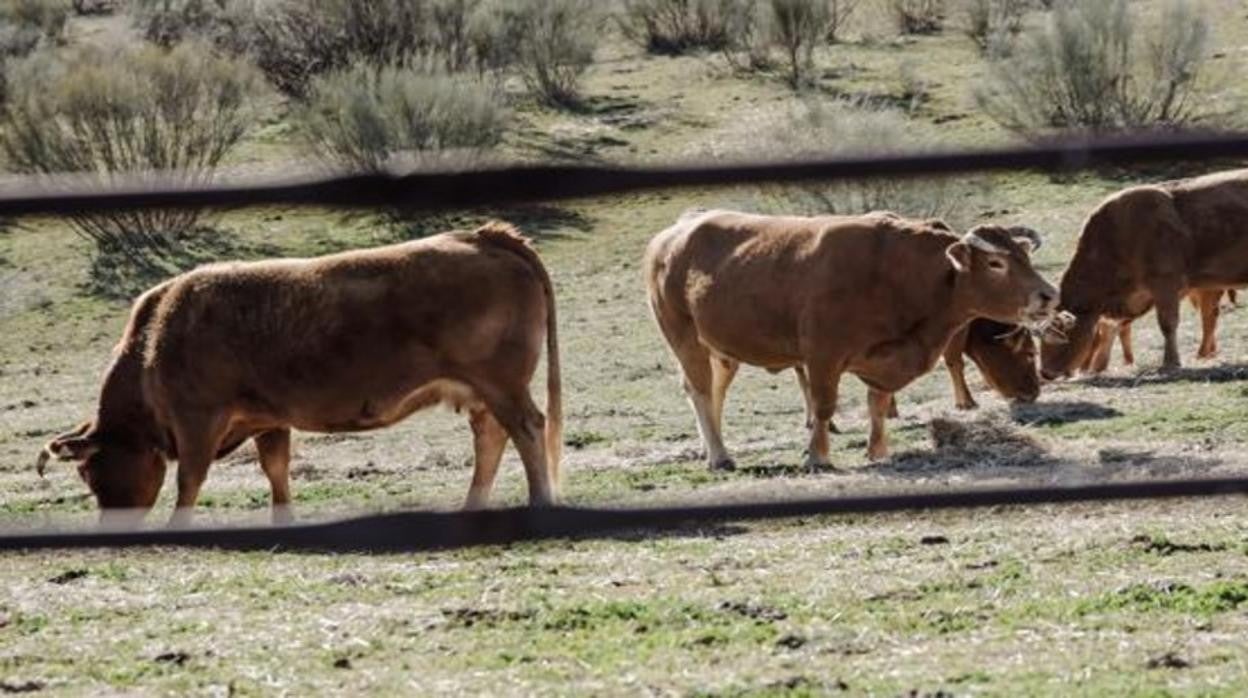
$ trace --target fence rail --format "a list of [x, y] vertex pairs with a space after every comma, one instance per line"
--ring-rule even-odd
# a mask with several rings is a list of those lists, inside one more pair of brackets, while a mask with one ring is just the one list
[[787, 183], [822, 180], [910, 177], [971, 172], [1035, 169], [1051, 172], [1071, 172], [1092, 167], [1152, 162], [1248, 157], [1248, 135], [1137, 135], [1107, 139], [1065, 141], [1029, 147], [718, 165], [634, 167], [560, 165], [522, 165], [480, 170], [329, 175], [324, 177], [247, 179], [196, 186], [160, 186], [159, 181], [181, 181], [176, 177], [162, 177], [159, 173], [115, 179], [107, 186], [79, 175], [41, 177], [14, 183], [0, 195], [0, 217], [75, 214], [169, 207], [224, 208], [264, 205], [308, 205], [342, 207], [398, 207], [415, 212], [559, 200], [660, 189], [741, 185], [760, 182]]
[[102, 532], [18, 533], [0, 536], [0, 551], [168, 546], [238, 550], [271, 550], [324, 552], [416, 552], [563, 538], [600, 538], [630, 531], [658, 531], [736, 522], [812, 516], [1108, 501], [1239, 495], [1248, 495], [1248, 478], [1229, 478], [1109, 483], [1071, 487], [987, 488], [940, 492], [629, 509], [551, 507], [547, 509], [515, 508], [475, 512], [401, 512], [312, 524], [271, 527]]
[[[1248, 135], [1138, 135], [1121, 138], [1065, 141], [1031, 147], [710, 166], [631, 167], [543, 165], [453, 172], [350, 174], [294, 179], [243, 180], [190, 187], [159, 185], [179, 178], [152, 174], [113, 181], [107, 188], [82, 176], [44, 177], [16, 182], [0, 193], [0, 217], [76, 214], [167, 207], [222, 208], [263, 205], [304, 205], [354, 207], [401, 207], [414, 212], [556, 200], [659, 189], [932, 175], [1026, 169], [1063, 173], [1109, 165], [1248, 157]], [[178, 546], [249, 550], [261, 549], [392, 552], [443, 549], [564, 537], [600, 537], [627, 530], [654, 530], [785, 517], [1248, 494], [1248, 478], [1127, 482], [1067, 487], [1008, 488], [636, 509], [518, 508], [469, 513], [401, 512], [322, 523], [277, 527], [71, 532], [0, 532], [0, 551], [147, 546]]]

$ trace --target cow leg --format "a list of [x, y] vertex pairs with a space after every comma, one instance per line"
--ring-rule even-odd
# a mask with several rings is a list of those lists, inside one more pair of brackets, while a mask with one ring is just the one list
[[899, 418], [899, 412], [896, 401], [895, 394], [891, 394], [887, 414], [887, 418], [894, 419]]
[[1096, 374], [1104, 373], [1108, 368], [1111, 358], [1115, 332], [1108, 326], [1101, 324], [1096, 331], [1096, 338], [1084, 372]]
[[210, 466], [219, 447], [224, 430], [224, 422], [221, 418], [196, 415], [183, 411], [174, 430], [178, 450], [177, 493], [176, 507], [169, 522], [169, 527], [186, 527], [193, 521], [193, 510]]
[[533, 402], [526, 387], [506, 393], [494, 394], [490, 390], [483, 393], [487, 406], [514, 443], [524, 466], [529, 489], [530, 506], [548, 506], [556, 503], [558, 495], [547, 460], [544, 442], [545, 417]]
[[470, 422], [474, 438], [474, 468], [472, 481], [464, 508], [468, 510], [478, 510], [486, 507], [501, 458], [508, 440], [507, 432], [488, 409], [481, 409], [470, 412]]
[[1124, 365], [1129, 366], [1134, 366], [1134, 356], [1132, 342], [1132, 321], [1128, 320], [1120, 323], [1118, 334]]
[[1178, 291], [1176, 286], [1169, 286], [1154, 291], [1154, 298], [1158, 323], [1164, 339], [1164, 351], [1161, 369], [1164, 372], [1174, 371], [1181, 366], [1177, 342], [1177, 330], [1179, 323], [1179, 318], [1181, 295]]
[[289, 429], [279, 429], [262, 433], [254, 438], [258, 453], [261, 467], [270, 482], [272, 502], [271, 520], [275, 524], [285, 524], [293, 522], [294, 518], [290, 506], [289, 466], [291, 453], [291, 434]]
[[1220, 302], [1222, 294], [1220, 290], [1209, 291], [1205, 290], [1197, 293], [1198, 306], [1201, 315], [1202, 331], [1202, 337], [1200, 347], [1197, 356], [1201, 359], [1213, 358], [1217, 353], [1216, 330], [1220, 312]]
[[951, 381], [955, 397], [955, 405], [957, 409], [964, 410], [974, 409], [978, 406], [971, 394], [965, 379], [964, 370], [965, 363], [964, 356], [969, 328], [969, 324], [960, 330], [951, 338], [946, 347], [943, 356], [944, 362]]
[[872, 388], [868, 389], [868, 408], [871, 424], [868, 445], [868, 459], [877, 460], [887, 457], [889, 452], [886, 433], [886, 421], [890, 407], [894, 402], [894, 394]]
[[[814, 410], [811, 398], [809, 380], [804, 367], [800, 365], [794, 366], [794, 371], [799, 383], [805, 406], [805, 426], [808, 430], [813, 427], [814, 414]], [[829, 432], [835, 434], [839, 434], [840, 432], [833, 419], [829, 421]]]
[[722, 435], [723, 413], [727, 391], [739, 368], [739, 362], [728, 358], [714, 357], [712, 363], [711, 419], [716, 432]]
[[723, 443], [720, 428], [714, 417], [714, 389], [715, 377], [712, 362], [718, 362], [695, 337], [687, 337], [682, 341], [672, 343], [673, 350], [682, 368], [682, 386], [694, 411], [709, 467], [713, 470], [733, 470], [735, 465]]
[[828, 432], [828, 426], [835, 411], [840, 377], [839, 371], [835, 372], [823, 365], [807, 364], [806, 370], [809, 381], [813, 416], [810, 440], [804, 465], [809, 470], [823, 469], [830, 465], [829, 455], [830, 447]]

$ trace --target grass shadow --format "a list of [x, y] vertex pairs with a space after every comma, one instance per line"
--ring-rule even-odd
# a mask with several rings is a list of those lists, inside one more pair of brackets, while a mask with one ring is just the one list
[[391, 221], [396, 240], [409, 240], [422, 238], [452, 230], [472, 230], [489, 220], [502, 220], [513, 224], [526, 236], [536, 239], [557, 239], [567, 236], [561, 231], [592, 232], [594, 219], [578, 211], [553, 205], [534, 204], [502, 207], [493, 207], [457, 212], [433, 214], [408, 217], [398, 213]]
[[1088, 471], [1089, 476], [1096, 478], [1107, 478], [1128, 472], [1144, 474], [1150, 477], [1174, 477], [1205, 474], [1223, 464], [1223, 460], [1216, 458], [1183, 456], [1168, 454], [1159, 454], [1151, 450], [1138, 451], [1114, 448], [1105, 448], [1097, 452], [1099, 467]]
[[1028, 404], [1012, 404], [1009, 409], [1010, 418], [1014, 423], [1035, 426], [1055, 426], [1077, 422], [1110, 419], [1122, 416], [1120, 411], [1094, 403], [1083, 401], [1062, 401], [1060, 402], [1043, 402]]
[[271, 244], [246, 242], [232, 231], [204, 226], [200, 226], [181, 237], [174, 249], [139, 259], [117, 251], [97, 251], [90, 264], [87, 278], [79, 287], [84, 294], [108, 300], [129, 301], [157, 283], [203, 264], [222, 260], [249, 259], [277, 256], [281, 249]]
[[1174, 371], [1166, 372], [1151, 370], [1132, 375], [1103, 375], [1086, 377], [1079, 380], [1077, 384], [1100, 388], [1133, 388], [1142, 385], [1160, 385], [1176, 383], [1221, 383], [1243, 381], [1248, 381], [1248, 364], [1221, 364], [1223, 365], [1189, 368], [1181, 368]]

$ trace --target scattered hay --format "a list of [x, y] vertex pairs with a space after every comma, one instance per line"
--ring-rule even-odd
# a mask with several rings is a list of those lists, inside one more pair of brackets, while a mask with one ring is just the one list
[[929, 425], [933, 451], [911, 451], [898, 454], [890, 465], [896, 469], [905, 471], [928, 470], [950, 470], [972, 468], [1006, 468], [1033, 467], [1050, 464], [1052, 459], [1047, 450], [1037, 439], [1013, 423], [1001, 413], [989, 413], [969, 421], [963, 421], [946, 418], [934, 418]]

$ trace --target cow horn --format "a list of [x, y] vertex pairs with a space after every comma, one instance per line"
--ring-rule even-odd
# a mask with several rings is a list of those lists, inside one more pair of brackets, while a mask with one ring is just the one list
[[1031, 228], [1023, 226], [1014, 226], [1008, 229], [1012, 238], [1029, 240], [1031, 247], [1033, 253], [1041, 248], [1043, 244], [1043, 239], [1039, 232]]
[[1001, 248], [978, 235], [976, 230], [972, 230], [963, 236], [962, 241], [969, 246], [988, 253], [999, 254], [1005, 253]]

